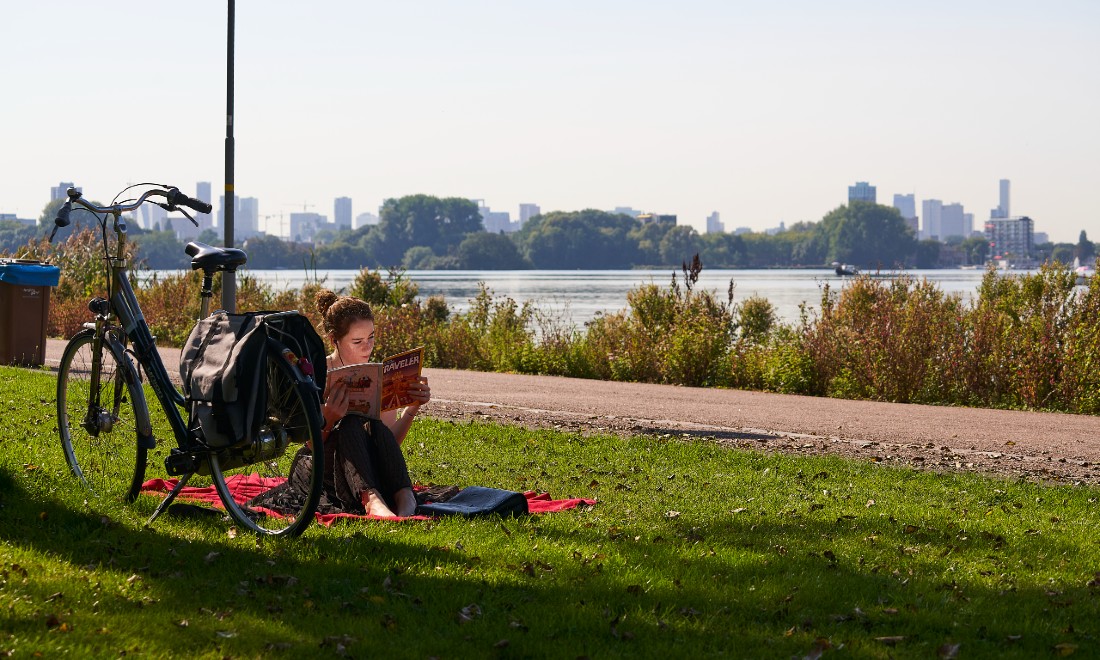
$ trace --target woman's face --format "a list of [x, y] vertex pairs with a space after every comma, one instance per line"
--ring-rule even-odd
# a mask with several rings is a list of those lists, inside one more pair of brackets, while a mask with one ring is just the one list
[[367, 319], [361, 319], [351, 323], [346, 334], [339, 340], [335, 342], [338, 354], [343, 364], [355, 364], [369, 361], [373, 349], [375, 338], [374, 321]]

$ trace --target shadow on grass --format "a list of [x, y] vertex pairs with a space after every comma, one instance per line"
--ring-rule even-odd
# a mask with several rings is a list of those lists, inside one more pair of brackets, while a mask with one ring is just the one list
[[[1096, 651], [1097, 590], [1082, 588], [1055, 594], [1035, 584], [992, 586], [947, 578], [922, 557], [960, 551], [994, 555], [1006, 541], [979, 536], [964, 550], [948, 531], [906, 532], [903, 523], [750, 517], [679, 523], [666, 538], [657, 538], [641, 524], [616, 531], [537, 518], [493, 524], [452, 521], [424, 524], [425, 544], [407, 543], [373, 528], [347, 535], [314, 528], [295, 541], [225, 540], [226, 523], [195, 520], [149, 529], [112, 521], [93, 509], [75, 509], [63, 499], [34, 497], [17, 477], [0, 468], [1, 540], [62, 562], [101, 581], [116, 580], [91, 607], [69, 595], [70, 617], [87, 630], [109, 615], [147, 622], [140, 637], [141, 651], [153, 655], [218, 652], [256, 654], [343, 646], [348, 653], [381, 652], [395, 654], [556, 657], [664, 655], [786, 655], [811, 653], [818, 637], [864, 655], [931, 654], [942, 644], [962, 642], [969, 653], [992, 656], [1047, 654], [1061, 642]], [[456, 540], [473, 530], [485, 536], [526, 535], [532, 547], [504, 559], [482, 559], [457, 550]], [[47, 626], [49, 587], [31, 613], [9, 616], [5, 626], [16, 639], [40, 637]], [[537, 550], [539, 541], [576, 546], [573, 559], [547, 564]], [[875, 535], [868, 558], [832, 555], [832, 548]], [[1048, 553], [1072, 553], [1056, 543], [1045, 546]], [[112, 639], [125, 651], [134, 639]], [[222, 629], [234, 629], [234, 638], [219, 638]], [[906, 546], [924, 546], [915, 557]]]

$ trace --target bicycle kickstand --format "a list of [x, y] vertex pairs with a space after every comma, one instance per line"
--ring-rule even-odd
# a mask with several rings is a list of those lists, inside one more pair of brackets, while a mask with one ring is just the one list
[[176, 485], [157, 507], [145, 525], [147, 527], [151, 526], [158, 516], [163, 513], [186, 485], [191, 477], [195, 473], [191, 472], [184, 475], [178, 480]]

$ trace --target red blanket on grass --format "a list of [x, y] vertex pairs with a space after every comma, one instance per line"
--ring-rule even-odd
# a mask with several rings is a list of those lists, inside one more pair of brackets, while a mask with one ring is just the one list
[[[286, 479], [261, 477], [255, 473], [248, 475], [233, 475], [227, 478], [226, 482], [235, 500], [240, 504], [244, 504], [253, 498], [283, 483]], [[554, 500], [546, 493], [539, 494], [532, 491], [528, 491], [523, 494], [527, 497], [529, 513], [538, 514], [571, 509], [583, 504], [594, 505], [597, 501], [590, 499], [578, 498]], [[207, 503], [219, 508], [224, 508], [213, 485], [206, 487], [184, 487], [178, 495], [178, 499]], [[330, 526], [339, 519], [404, 521], [409, 520], [431, 520], [426, 516], [413, 516], [401, 518], [384, 518], [376, 516], [344, 513], [330, 514], [316, 513], [317, 521], [324, 526]], [[152, 479], [142, 483], [142, 493], [164, 496], [174, 488], [178, 480], [174, 479]], [[259, 511], [278, 516], [278, 512], [256, 507]]]

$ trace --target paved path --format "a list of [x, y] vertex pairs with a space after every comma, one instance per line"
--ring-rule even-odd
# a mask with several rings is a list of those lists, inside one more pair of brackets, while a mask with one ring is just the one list
[[[764, 450], [809, 454], [831, 453], [940, 470], [973, 470], [1047, 480], [1100, 484], [1100, 417], [1049, 413], [990, 410], [856, 401], [741, 391], [438, 369], [425, 369], [434, 397], [421, 413], [448, 419], [479, 419], [537, 427], [555, 427], [577, 432], [646, 433], [705, 437], [721, 443]], [[47, 348], [47, 365], [56, 366], [65, 342], [50, 339]], [[176, 375], [180, 349], [161, 349], [169, 373]]]

